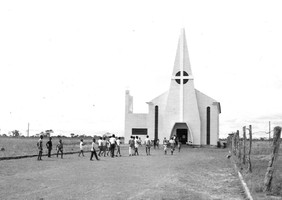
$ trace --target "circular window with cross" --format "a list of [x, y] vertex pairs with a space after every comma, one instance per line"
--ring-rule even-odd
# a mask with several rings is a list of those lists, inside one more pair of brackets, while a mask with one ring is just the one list
[[189, 75], [186, 71], [182, 71], [182, 74], [181, 71], [178, 71], [173, 78], [178, 84], [182, 84], [180, 83], [186, 84], [189, 80], [190, 79], [194, 79], [192, 78], [194, 77], [190, 76]]

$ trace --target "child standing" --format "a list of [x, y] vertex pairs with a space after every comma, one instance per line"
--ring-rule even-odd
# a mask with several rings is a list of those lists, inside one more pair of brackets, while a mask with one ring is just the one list
[[57, 147], [57, 158], [59, 154], [59, 152], [61, 152], [61, 159], [63, 159], [63, 144], [61, 139], [60, 139], [58, 144]]
[[84, 143], [82, 138], [80, 141], [80, 151], [78, 156], [80, 156], [81, 153], [84, 158], [84, 151], [83, 151], [85, 143], [84, 145]]
[[43, 140], [43, 135], [40, 135], [40, 137], [37, 143], [38, 151], [38, 156], [37, 160], [42, 160], [42, 157], [41, 159], [43, 150], [43, 145], [42, 138]]
[[172, 156], [175, 149], [175, 141], [172, 137], [169, 141], [171, 150], [171, 154]]
[[164, 152], [165, 156], [167, 154], [167, 150], [168, 140], [167, 141], [166, 137], [165, 136], [163, 142]]

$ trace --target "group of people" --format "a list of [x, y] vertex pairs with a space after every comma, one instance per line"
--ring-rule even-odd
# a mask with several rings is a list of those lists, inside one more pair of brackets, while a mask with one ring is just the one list
[[[96, 140], [93, 138], [90, 151], [91, 151], [90, 161], [91, 160], [93, 160], [93, 156], [95, 156], [96, 160], [99, 160], [98, 156], [100, 157], [104, 155], [105, 156], [109, 156], [109, 152], [111, 157], [120, 156], [121, 156], [120, 147], [121, 142], [120, 137], [116, 138], [114, 134], [108, 138], [104, 137], [99, 137], [98, 141], [98, 148], [99, 152], [97, 153], [95, 148], [96, 144]], [[43, 146], [43, 136], [41, 135], [37, 143], [38, 152], [38, 156], [37, 160], [42, 160]], [[59, 156], [59, 152], [61, 154], [61, 158], [63, 158], [63, 143], [61, 139], [59, 139], [59, 141], [57, 145], [56, 144], [57, 157]], [[46, 144], [47, 149], [48, 153], [47, 152], [48, 157], [51, 157], [51, 152], [53, 148], [52, 139], [52, 137], [49, 137], [49, 141]], [[80, 150], [78, 156], [84, 156], [84, 152], [85, 144], [81, 138], [80, 142], [79, 147], [80, 145]], [[117, 149], [116, 154], [115, 153], [115, 149]]]
[[[116, 157], [121, 156], [120, 148], [121, 142], [121, 137], [116, 137], [114, 134], [108, 138], [104, 137], [99, 137], [98, 142], [97, 140], [98, 146], [98, 153], [95, 148], [96, 144], [95, 138], [93, 138], [91, 146], [91, 152], [90, 159], [92, 162], [94, 155], [97, 161], [99, 157], [103, 156], [105, 157], [110, 155], [112, 158]], [[164, 154], [166, 155], [169, 147], [172, 155], [177, 145], [179, 153], [180, 152], [181, 146], [181, 142], [174, 136], [169, 139], [163, 138], [163, 146]], [[131, 136], [128, 142], [129, 146], [129, 156], [138, 156], [139, 154], [138, 150], [141, 145], [142, 147], [142, 141], [140, 137], [136, 136]], [[145, 147], [147, 156], [151, 155], [150, 150], [152, 145], [154, 145], [154, 148], [159, 146], [159, 140], [153, 140], [155, 141], [150, 140], [149, 136], [147, 135], [144, 142]], [[42, 160], [43, 146], [43, 136], [41, 135], [37, 143], [38, 151], [39, 151], [37, 160]], [[58, 144], [56, 145], [57, 157], [61, 154], [61, 158], [63, 158], [63, 144], [60, 138]], [[52, 144], [52, 138], [50, 137], [46, 145], [48, 152], [48, 157], [51, 157], [51, 153], [53, 145]], [[82, 138], [79, 145], [80, 149], [78, 156], [84, 156], [84, 152], [85, 144]]]
[[[169, 139], [169, 140], [165, 137], [163, 141], [163, 147], [165, 156], [167, 153], [168, 148], [170, 147], [171, 154], [172, 156], [174, 151], [177, 146], [179, 153], [181, 148], [181, 143], [178, 138], [175, 137], [177, 136], [174, 136]], [[137, 156], [139, 155], [138, 150], [139, 146], [142, 146], [142, 141], [140, 137], [136, 136], [131, 136], [128, 142], [129, 146], [129, 156]], [[153, 141], [149, 139], [149, 136], [147, 135], [145, 140], [144, 143], [146, 151], [146, 155], [149, 156], [150, 154], [150, 150], [152, 145], [154, 145], [154, 150], [157, 146], [159, 149], [159, 139], [153, 140]]]
[[181, 148], [181, 143], [178, 138], [177, 139], [174, 135], [169, 141], [168, 139], [167, 141], [166, 136], [163, 141], [164, 151], [165, 156], [167, 154], [167, 150], [169, 146], [170, 147], [171, 153], [172, 156], [174, 151], [175, 151], [176, 145], [178, 149], [178, 152], [180, 152]]
[[[95, 149], [95, 141], [94, 137], [93, 140], [91, 148], [91, 153], [90, 160], [92, 160], [94, 154], [97, 161], [98, 159], [99, 161], [98, 155], [99, 157], [103, 156], [105, 157], [110, 155], [113, 159], [116, 155], [116, 157], [121, 156], [120, 147], [121, 141], [120, 137], [116, 137], [114, 134], [108, 138], [104, 137], [99, 137], [98, 141], [98, 148], [99, 152], [97, 153]], [[115, 153], [115, 149], [117, 149], [117, 150]]]
[[[38, 156], [37, 160], [42, 160], [43, 146], [43, 135], [41, 135], [37, 143], [38, 152]], [[61, 138], [56, 146], [57, 154], [57, 158], [59, 155], [59, 153], [61, 153], [61, 157], [63, 160], [63, 144]], [[52, 142], [52, 138], [50, 137], [48, 142], [46, 144], [46, 148], [47, 146], [48, 154], [47, 152], [48, 157], [51, 157], [51, 153], [53, 146]]]

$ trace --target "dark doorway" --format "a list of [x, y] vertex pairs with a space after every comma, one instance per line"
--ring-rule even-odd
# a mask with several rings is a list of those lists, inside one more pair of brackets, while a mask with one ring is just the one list
[[188, 135], [188, 130], [186, 129], [176, 129], [176, 135], [179, 140], [182, 144], [186, 144], [188, 140], [187, 141]]

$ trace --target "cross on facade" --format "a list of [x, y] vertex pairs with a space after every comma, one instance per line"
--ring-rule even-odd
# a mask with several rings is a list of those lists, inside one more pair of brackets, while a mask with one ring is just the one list
[[[184, 93], [184, 84], [186, 84], [190, 79], [192, 80], [194, 79], [192, 75], [191, 77], [186, 71], [183, 70], [176, 72], [175, 76], [172, 77], [172, 80], [174, 80], [180, 85], [179, 90], [180, 88], [180, 96], [179, 100], [180, 100], [179, 121], [182, 122], [183, 122], [184, 116], [183, 107], [184, 109], [184, 101], [183, 97]], [[183, 69], [183, 65], [181, 65], [182, 70]]]
[[172, 77], [173, 81], [174, 80], [179, 84], [186, 84], [190, 79], [193, 80], [193, 76], [190, 76], [186, 71], [182, 71], [182, 74], [181, 71], [178, 71], [175, 76]]

